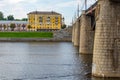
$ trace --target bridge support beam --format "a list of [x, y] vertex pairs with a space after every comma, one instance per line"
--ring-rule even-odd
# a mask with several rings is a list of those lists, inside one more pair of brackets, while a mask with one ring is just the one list
[[91, 26], [91, 17], [90, 16], [86, 16], [85, 12], [84, 10], [81, 16], [80, 23], [81, 21], [80, 35], [80, 40], [79, 53], [86, 54], [92, 54], [93, 52], [94, 36], [94, 31], [92, 31]]
[[98, 0], [98, 3], [96, 11], [96, 23], [95, 40], [94, 45], [93, 62], [92, 71], [92, 75], [99, 77], [120, 77], [120, 3], [112, 2], [109, 0]]
[[79, 27], [80, 22], [79, 24], [79, 17], [75, 23], [75, 27], [74, 30], [75, 28], [74, 32], [75, 30], [74, 37], [74, 46], [79, 46], [79, 38], [80, 32], [79, 31], [80, 25]]

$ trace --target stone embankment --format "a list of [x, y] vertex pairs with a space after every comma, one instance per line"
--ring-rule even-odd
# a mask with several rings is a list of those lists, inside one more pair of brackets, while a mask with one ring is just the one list
[[55, 31], [54, 34], [54, 39], [57, 40], [70, 41], [72, 41], [72, 27], [67, 27], [69, 28], [62, 29], [58, 31]]
[[72, 27], [67, 27], [69, 28], [62, 29], [58, 31], [54, 31], [53, 34], [53, 38], [0, 38], [0, 41], [3, 42], [31, 42], [35, 41], [36, 42], [41, 42], [39, 41], [44, 42], [48, 42], [46, 41], [53, 42], [71, 42], [72, 38]]

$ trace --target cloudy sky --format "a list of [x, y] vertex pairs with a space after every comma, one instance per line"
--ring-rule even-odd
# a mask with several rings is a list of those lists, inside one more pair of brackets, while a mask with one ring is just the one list
[[[85, 0], [0, 0], [0, 11], [2, 11], [3, 12], [5, 17], [8, 15], [12, 14], [13, 16], [14, 14], [14, 17], [19, 19], [27, 17], [27, 13], [31, 12], [32, 11], [55, 11], [61, 13], [65, 18], [65, 23], [69, 25], [70, 24], [71, 24], [73, 16], [74, 16], [77, 10], [77, 7], [78, 3], [81, 11], [81, 8], [85, 8], [83, 7], [84, 1]], [[88, 5], [89, 6], [97, 0], [89, 0], [87, 1]]]

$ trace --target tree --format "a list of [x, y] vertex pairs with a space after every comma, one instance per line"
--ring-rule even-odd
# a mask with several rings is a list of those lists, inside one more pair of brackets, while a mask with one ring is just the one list
[[4, 18], [4, 16], [2, 12], [0, 10], [0, 20], [3, 20]]
[[5, 20], [7, 20], [7, 18], [2, 19]]
[[12, 15], [10, 15], [6, 17], [8, 18], [6, 19], [10, 20], [14, 20], [14, 16]]
[[19, 19], [15, 19], [15, 21], [22, 21]]
[[27, 21], [29, 19], [25, 18], [22, 18], [22, 21]]
[[66, 27], [65, 23], [64, 25], [62, 25], [61, 29], [62, 27], [62, 29], [66, 28]]
[[26, 27], [30, 30], [32, 28], [31, 25], [29, 25]]
[[14, 31], [14, 28], [17, 26], [13, 23], [10, 24], [11, 31]]

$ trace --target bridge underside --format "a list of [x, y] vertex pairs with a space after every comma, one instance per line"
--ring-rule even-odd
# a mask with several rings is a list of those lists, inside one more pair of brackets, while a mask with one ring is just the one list
[[115, 2], [120, 2], [120, 0], [109, 0]]

